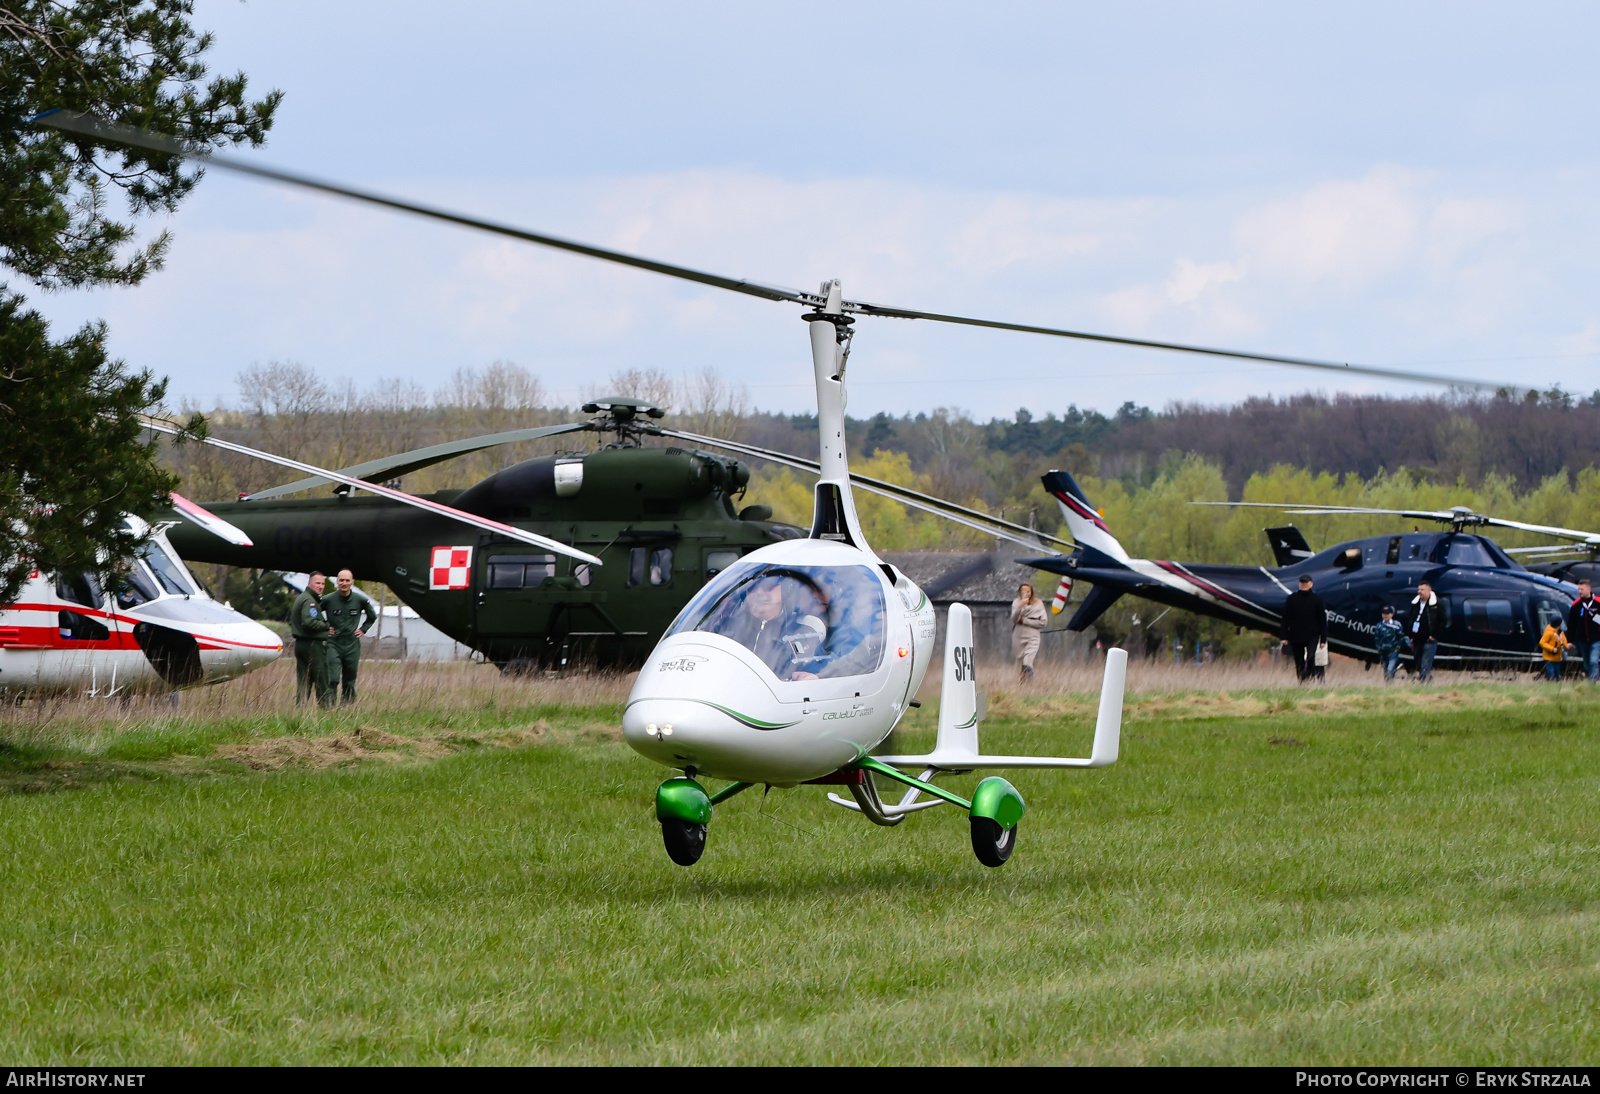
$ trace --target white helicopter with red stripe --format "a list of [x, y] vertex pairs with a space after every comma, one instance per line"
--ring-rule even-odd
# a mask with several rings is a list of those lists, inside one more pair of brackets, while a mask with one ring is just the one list
[[[176, 521], [152, 527], [137, 516], [124, 518], [133, 534], [148, 537], [131, 563], [117, 574], [116, 588], [108, 589], [95, 569], [53, 573], [33, 571], [15, 602], [0, 607], [0, 694], [79, 691], [94, 698], [138, 690], [170, 690], [224, 681], [266, 665], [282, 654], [283, 642], [274, 632], [214, 599], [183, 562], [164, 534]], [[401, 503], [451, 518], [476, 529], [599, 565], [598, 557], [531, 532], [312, 465], [213, 438], [201, 438], [201, 443], [249, 456], [392, 498]], [[252, 543], [242, 530], [177, 494], [170, 495], [176, 513], [229, 542], [247, 547]], [[149, 417], [143, 423], [154, 432], [179, 434], [178, 427]]]
[[[174, 689], [223, 681], [268, 664], [282, 654], [282, 641], [273, 631], [213, 599], [167, 541], [164, 525], [153, 528], [136, 516], [125, 517], [130, 532], [149, 537], [119, 578], [116, 589], [107, 589], [96, 570], [50, 573], [33, 570], [15, 602], [0, 608], [0, 692], [15, 693], [81, 691], [90, 696], [106, 697], [137, 690]], [[173, 506], [194, 522], [233, 542], [245, 541], [242, 533], [174, 493]]]

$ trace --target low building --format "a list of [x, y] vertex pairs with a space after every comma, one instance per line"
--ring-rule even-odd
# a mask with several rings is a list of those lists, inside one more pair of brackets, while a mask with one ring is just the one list
[[[1014, 560], [1022, 549], [987, 552], [931, 550], [886, 551], [878, 553], [919, 585], [934, 603], [939, 623], [937, 651], [942, 655], [947, 609], [951, 603], [963, 603], [972, 611], [976, 656], [983, 662], [1010, 661], [1012, 657], [1010, 610], [1020, 583], [1034, 584], [1036, 594], [1048, 604], [1053, 596], [1060, 577], [1021, 566]], [[1052, 615], [1047, 629], [1042, 633], [1038, 663], [1064, 662], [1091, 658], [1096, 635], [1093, 627], [1079, 634], [1064, 630], [1072, 608], [1059, 615]]]

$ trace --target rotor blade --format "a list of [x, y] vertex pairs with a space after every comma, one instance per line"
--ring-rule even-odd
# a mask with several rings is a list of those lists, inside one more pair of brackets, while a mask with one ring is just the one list
[[[463, 455], [499, 445], [529, 441], [576, 431], [593, 431], [593, 423], [584, 422], [509, 431], [444, 443], [384, 457], [342, 469], [341, 474], [370, 481], [378, 477], [393, 478]], [[250, 494], [244, 500], [261, 500], [295, 493], [335, 481], [318, 475]]]
[[[862, 489], [970, 528], [1033, 548], [1048, 551], [1055, 545], [1070, 551], [1076, 546], [1071, 542], [903, 487], [852, 472], [850, 476], [852, 484]], [[662, 429], [659, 434], [768, 460], [813, 474], [820, 474], [820, 465], [815, 461], [751, 445], [677, 431]]]
[[[723, 276], [578, 242], [280, 169], [265, 167], [207, 149], [192, 148], [169, 136], [97, 119], [79, 112], [55, 110], [35, 116], [28, 121], [110, 143], [123, 144], [184, 158], [261, 178], [492, 233], [764, 299], [797, 303], [820, 308], [827, 303], [822, 295]], [[1458, 388], [1521, 393], [1527, 386], [1314, 359], [1143, 339], [886, 306], [856, 301], [843, 301], [841, 306], [846, 313], [891, 318], [913, 319], [1208, 356], [1236, 359]]]
[[1569, 539], [1591, 546], [1600, 546], [1600, 534], [1555, 526], [1538, 525], [1492, 517], [1486, 517], [1484, 523], [1537, 534]]
[[1600, 533], [1591, 532], [1555, 526], [1538, 525], [1480, 514], [1466, 510], [1437, 510], [1431, 511], [1342, 506], [1301, 507], [1274, 503], [1228, 502], [1191, 502], [1192, 505], [1271, 508], [1295, 515], [1398, 515], [1413, 519], [1426, 519], [1444, 523], [1454, 523], [1459, 520], [1464, 524], [1476, 526], [1494, 526], [1570, 539], [1582, 543], [1600, 546]]
[[462, 226], [482, 230], [557, 249], [770, 300], [822, 306], [826, 299], [814, 294], [727, 277], [562, 238], [289, 171], [261, 166], [207, 149], [195, 149], [171, 137], [150, 131], [104, 121], [82, 113], [58, 110], [29, 119], [39, 124], [116, 144], [123, 144], [184, 158], [249, 175]]
[[1580, 555], [1588, 553], [1582, 545], [1557, 544], [1530, 547], [1502, 548], [1505, 553], [1530, 556], [1561, 555]]
[[[603, 565], [601, 559], [558, 541], [421, 498], [333, 471], [208, 436], [200, 443], [259, 459], [371, 492], [380, 496], [475, 527], [595, 565]], [[147, 429], [170, 435], [179, 435], [183, 432], [171, 424], [146, 417], [141, 420]]]
[[1399, 515], [1414, 519], [1425, 519], [1448, 523], [1455, 519], [1456, 515], [1452, 510], [1426, 511], [1343, 506], [1324, 506], [1310, 507], [1302, 503], [1217, 502], [1194, 501], [1190, 505], [1222, 507], [1250, 507], [1269, 508], [1295, 515]]
[[242, 530], [175, 492], [171, 492], [169, 496], [174, 508], [182, 515], [200, 527], [226, 541], [235, 545], [247, 547], [253, 546], [253, 541]]
[[1295, 367], [1478, 390], [1522, 392], [1527, 385], [1513, 385], [1473, 379], [1412, 372], [1407, 370], [1306, 358], [1143, 339], [889, 307], [846, 300], [841, 306], [846, 313], [895, 318], [919, 319], [952, 324], [1013, 331], [1079, 340], [1284, 365]]

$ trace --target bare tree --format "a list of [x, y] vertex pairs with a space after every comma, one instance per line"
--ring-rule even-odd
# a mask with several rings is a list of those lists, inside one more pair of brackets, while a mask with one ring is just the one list
[[748, 389], [742, 384], [735, 384], [725, 380], [714, 367], [708, 365], [686, 379], [683, 384], [679, 412], [675, 417], [676, 424], [685, 431], [734, 440], [743, 439], [745, 421], [751, 411]]

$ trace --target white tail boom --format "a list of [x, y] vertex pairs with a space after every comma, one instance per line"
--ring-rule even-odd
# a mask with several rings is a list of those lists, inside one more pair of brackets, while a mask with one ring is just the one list
[[1108, 650], [1091, 754], [1088, 758], [1076, 758], [982, 755], [979, 750], [977, 696], [970, 610], [962, 604], [952, 604], [948, 613], [945, 665], [935, 751], [921, 756], [877, 756], [877, 760], [898, 767], [915, 767], [954, 770], [1015, 767], [1048, 768], [1085, 768], [1109, 766], [1118, 760], [1128, 653], [1115, 648]]

